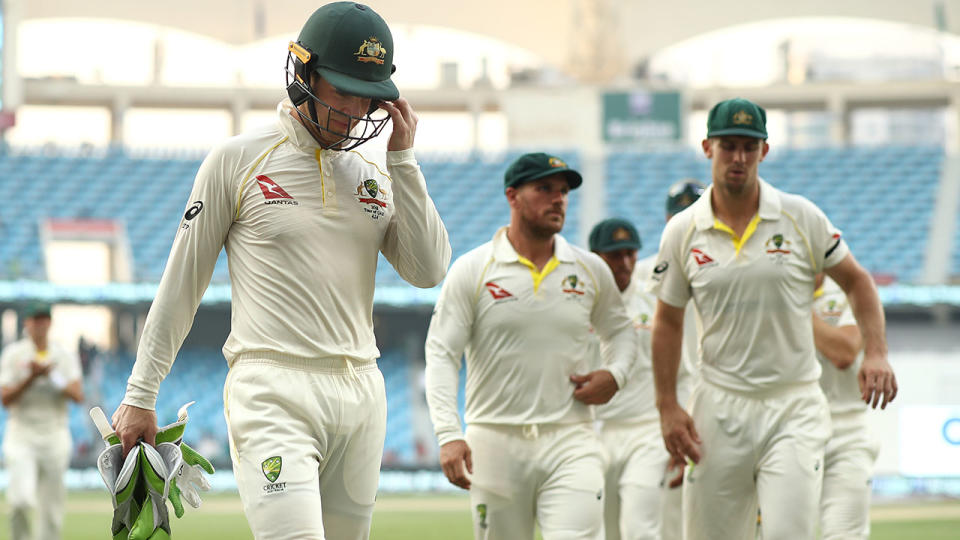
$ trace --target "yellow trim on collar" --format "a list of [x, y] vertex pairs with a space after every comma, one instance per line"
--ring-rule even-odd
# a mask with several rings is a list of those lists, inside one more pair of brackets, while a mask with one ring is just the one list
[[539, 271], [532, 261], [518, 254], [517, 257], [518, 262], [526, 266], [530, 269], [531, 275], [533, 279], [534, 293], [536, 293], [543, 279], [559, 266], [559, 261], [554, 254], [541, 271], [540, 269]]
[[821, 287], [815, 290], [813, 295], [814, 299], [817, 299], [825, 293], [824, 286], [821, 285]]
[[758, 213], [748, 224], [742, 237], [738, 237], [734, 231], [728, 226], [715, 218], [713, 228], [726, 232], [730, 235], [735, 247], [736, 255], [738, 255], [742, 247], [755, 231], [761, 219]]

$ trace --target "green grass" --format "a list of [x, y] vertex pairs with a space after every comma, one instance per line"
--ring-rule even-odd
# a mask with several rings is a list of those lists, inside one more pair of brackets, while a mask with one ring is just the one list
[[[472, 540], [472, 534], [468, 498], [463, 495], [384, 495], [379, 498], [373, 521], [371, 536], [372, 540]], [[957, 540], [960, 529], [960, 503], [939, 503], [874, 507], [871, 540]], [[187, 508], [187, 515], [173, 523], [174, 538], [178, 540], [253, 540], [236, 495], [215, 495], [206, 497], [203, 508], [197, 510]], [[64, 530], [64, 540], [106, 540], [110, 519], [110, 506], [105, 492], [70, 493]], [[0, 540], [9, 539], [9, 525], [5, 506], [0, 506]]]

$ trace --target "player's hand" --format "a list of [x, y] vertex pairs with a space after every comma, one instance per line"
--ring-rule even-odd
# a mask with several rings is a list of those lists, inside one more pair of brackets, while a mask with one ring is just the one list
[[678, 460], [672, 456], [671, 457], [667, 466], [667, 472], [677, 471], [677, 475], [670, 479], [667, 486], [672, 489], [679, 487], [683, 484], [684, 473], [685, 473], [686, 462], [682, 460]]
[[453, 484], [468, 491], [472, 485], [467, 475], [473, 473], [472, 460], [472, 452], [465, 440], [456, 440], [444, 444], [440, 449], [440, 463], [443, 471], [449, 481]]
[[865, 355], [858, 374], [859, 387], [864, 401], [875, 409], [879, 403], [882, 409], [895, 398], [898, 390], [896, 379], [892, 368], [885, 357], [881, 355]]
[[596, 405], [607, 403], [619, 389], [618, 385], [610, 371], [604, 369], [590, 372], [584, 375], [571, 375], [570, 380], [575, 386], [573, 397], [577, 400], [585, 404]]
[[390, 115], [393, 126], [393, 130], [387, 145], [387, 151], [396, 151], [405, 150], [413, 147], [417, 124], [419, 118], [407, 100], [400, 96], [396, 101], [384, 101], [380, 102], [380, 107], [386, 111]]
[[157, 419], [155, 411], [123, 404], [116, 410], [112, 418], [112, 425], [122, 444], [123, 457], [125, 458], [130, 449], [141, 439], [151, 446], [155, 446], [155, 437], [158, 430]]
[[34, 378], [48, 374], [52, 368], [52, 364], [41, 364], [35, 361], [30, 361], [30, 377]]
[[660, 416], [662, 432], [666, 449], [671, 454], [671, 463], [685, 463], [688, 456], [695, 464], [699, 462], [701, 456], [699, 446], [702, 442], [695, 428], [693, 420], [684, 409], [675, 403], [660, 406]]

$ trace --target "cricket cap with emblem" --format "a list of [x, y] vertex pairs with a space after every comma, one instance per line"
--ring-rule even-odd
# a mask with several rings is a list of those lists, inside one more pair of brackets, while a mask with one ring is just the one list
[[570, 189], [577, 189], [582, 183], [582, 176], [576, 171], [568, 167], [567, 163], [558, 157], [543, 153], [527, 153], [516, 159], [507, 169], [504, 176], [504, 188], [514, 187], [556, 174], [564, 174]]
[[334, 2], [320, 7], [312, 14], [303, 27], [296, 43], [307, 51], [296, 51], [291, 44], [291, 51], [299, 55], [305, 53], [309, 60], [300, 59], [340, 91], [348, 94], [380, 100], [393, 101], [399, 97], [399, 91], [390, 78], [395, 69], [393, 64], [394, 46], [391, 32], [385, 20], [368, 6], [352, 2]]
[[740, 98], [735, 98], [719, 102], [709, 112], [707, 123], [707, 138], [723, 136], [744, 136], [767, 140], [766, 119], [766, 113], [763, 108], [746, 99]]
[[52, 307], [49, 303], [40, 301], [31, 301], [25, 308], [23, 312], [24, 318], [49, 317], [51, 316], [51, 311]]
[[624, 249], [640, 250], [642, 246], [639, 234], [631, 222], [622, 218], [609, 218], [596, 224], [590, 232], [588, 241], [590, 251], [598, 253], [604, 253]]

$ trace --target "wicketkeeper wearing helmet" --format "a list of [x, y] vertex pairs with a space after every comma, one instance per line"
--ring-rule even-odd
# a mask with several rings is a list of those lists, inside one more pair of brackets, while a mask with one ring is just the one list
[[[272, 126], [233, 137], [214, 148], [200, 168], [145, 327], [125, 398], [112, 420], [126, 452], [141, 437], [152, 443], [157, 429], [154, 408], [157, 391], [189, 329], [222, 247], [226, 247], [232, 285], [231, 331], [223, 350], [230, 369], [223, 393], [234, 470], [247, 519], [256, 539], [317, 538], [368, 539], [385, 433], [386, 399], [372, 324], [374, 284], [378, 255], [382, 253], [404, 279], [418, 287], [433, 287], [443, 279], [451, 254], [447, 233], [429, 195], [412, 148], [418, 116], [392, 83], [394, 46], [388, 25], [369, 6], [339, 1], [319, 8], [308, 20], [288, 54], [287, 95]], [[354, 149], [378, 134], [389, 118], [393, 125], [385, 156]]]

